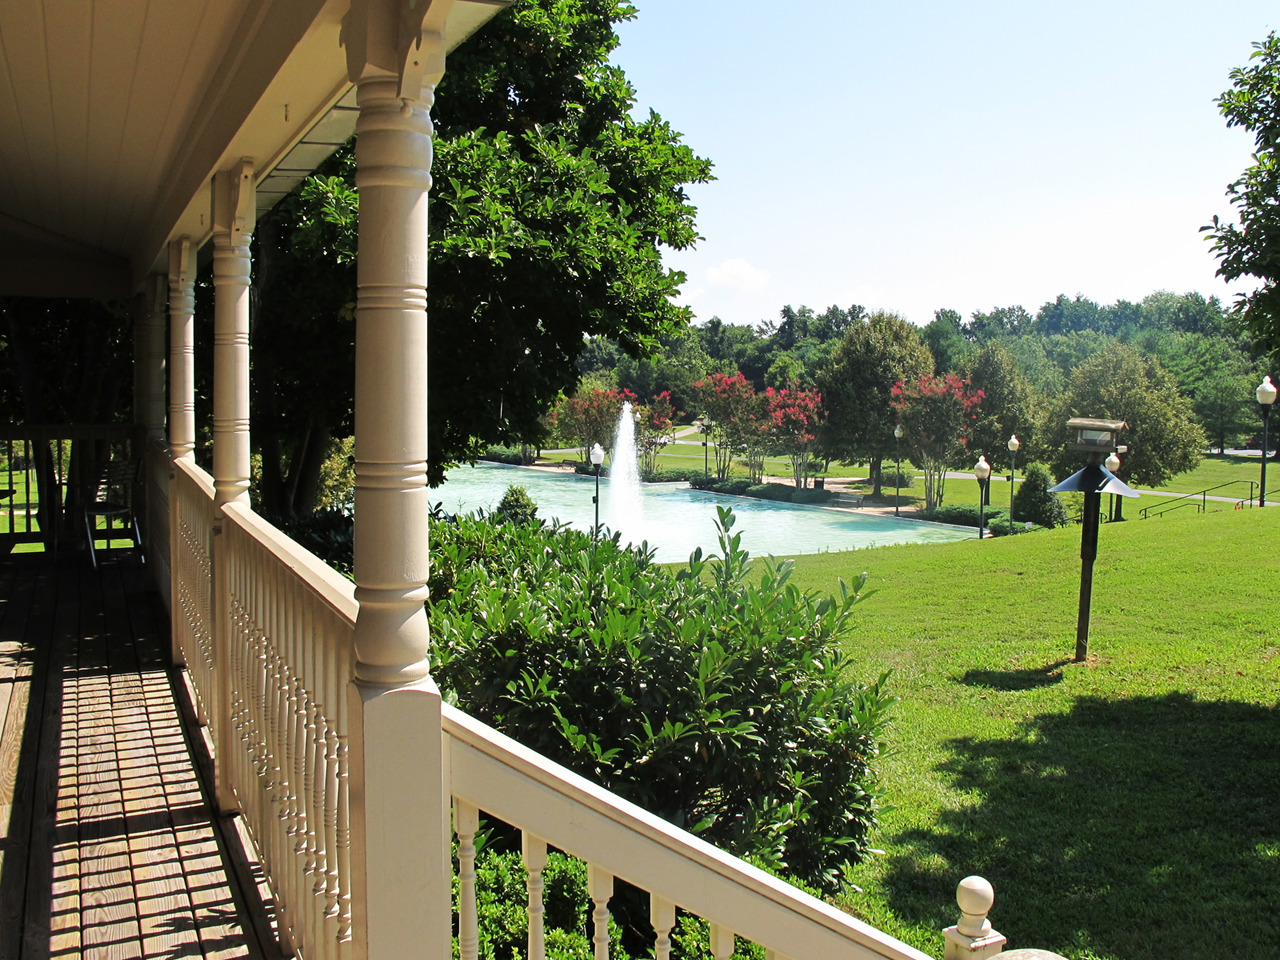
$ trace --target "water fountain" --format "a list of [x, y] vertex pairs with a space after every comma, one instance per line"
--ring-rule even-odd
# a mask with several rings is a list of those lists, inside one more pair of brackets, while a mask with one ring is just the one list
[[611, 459], [608, 490], [606, 524], [613, 530], [635, 531], [640, 528], [643, 512], [643, 499], [640, 485], [635, 428], [635, 415], [630, 402], [624, 403], [619, 416]]

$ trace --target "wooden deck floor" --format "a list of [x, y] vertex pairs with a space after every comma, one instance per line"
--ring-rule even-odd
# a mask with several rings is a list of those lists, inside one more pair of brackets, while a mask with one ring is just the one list
[[168, 664], [169, 628], [160, 598], [146, 587], [139, 558], [124, 550], [103, 556], [97, 573], [86, 556], [66, 550], [57, 564], [38, 554], [0, 559], [0, 960], [76, 957], [275, 957], [264, 909], [227, 824], [214, 816], [206, 795], [201, 740], [190, 735], [182, 686]]

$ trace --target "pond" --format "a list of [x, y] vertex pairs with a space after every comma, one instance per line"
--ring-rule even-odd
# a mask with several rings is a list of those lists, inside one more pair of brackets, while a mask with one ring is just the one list
[[[621, 532], [624, 542], [648, 542], [659, 562], [682, 562], [700, 545], [705, 553], [718, 552], [715, 527], [717, 505], [731, 506], [737, 518], [735, 532], [742, 532], [742, 544], [753, 556], [805, 554], [902, 543], [943, 542], [972, 538], [976, 531], [957, 527], [694, 491], [683, 483], [643, 484], [637, 501], [623, 495], [611, 497], [610, 480], [600, 480], [600, 521], [604, 526]], [[588, 532], [593, 525], [594, 478], [484, 462], [472, 467], [463, 465], [448, 472], [446, 483], [432, 491], [432, 503], [440, 502], [447, 511], [455, 513], [494, 509], [510, 484], [523, 486], [538, 505], [538, 518], [556, 519]]]

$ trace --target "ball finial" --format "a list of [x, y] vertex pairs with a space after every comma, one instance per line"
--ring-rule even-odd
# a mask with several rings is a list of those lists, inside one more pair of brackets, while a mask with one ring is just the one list
[[958, 932], [970, 937], [979, 937], [991, 932], [991, 924], [987, 916], [994, 902], [994, 889], [988, 881], [979, 876], [970, 876], [962, 880], [957, 886], [956, 899], [962, 915], [957, 927]]

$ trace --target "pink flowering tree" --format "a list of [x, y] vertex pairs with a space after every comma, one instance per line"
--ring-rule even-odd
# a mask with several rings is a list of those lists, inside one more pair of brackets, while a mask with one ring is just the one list
[[787, 389], [767, 389], [765, 399], [774, 449], [790, 458], [796, 489], [807, 488], [813, 449], [824, 414], [819, 391], [801, 389], [793, 385]]
[[760, 400], [751, 384], [740, 371], [732, 375], [714, 373], [695, 383], [703, 413], [712, 420], [711, 435], [715, 444], [716, 477], [726, 479], [733, 456], [747, 457], [749, 473], [758, 478], [758, 472], [752, 472], [752, 457], [757, 450], [761, 451], [758, 460], [762, 464], [767, 424]]
[[938, 378], [922, 377], [917, 381], [896, 383], [892, 389], [891, 405], [904, 429], [904, 437], [913, 463], [924, 471], [925, 507], [930, 511], [943, 503], [947, 469], [960, 467], [966, 450], [970, 431], [985, 393], [952, 375]]
[[662, 449], [672, 442], [672, 429], [675, 412], [669, 391], [663, 391], [653, 397], [649, 403], [636, 406], [636, 436], [641, 468], [644, 473], [651, 473], [657, 469], [657, 458]]

